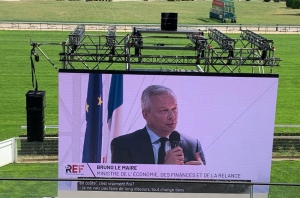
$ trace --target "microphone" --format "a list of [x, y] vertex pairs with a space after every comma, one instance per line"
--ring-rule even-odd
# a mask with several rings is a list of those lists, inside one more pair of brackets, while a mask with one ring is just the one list
[[170, 134], [169, 139], [169, 140], [171, 144], [171, 149], [176, 148], [174, 147], [180, 146], [180, 134], [176, 131], [174, 131]]

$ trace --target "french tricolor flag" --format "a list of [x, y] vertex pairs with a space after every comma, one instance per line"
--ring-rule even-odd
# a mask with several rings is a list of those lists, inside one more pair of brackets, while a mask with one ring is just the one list
[[108, 98], [107, 105], [107, 119], [106, 126], [103, 126], [106, 128], [104, 136], [106, 136], [106, 137], [102, 139], [104, 140], [102, 144], [104, 149], [103, 148], [102, 157], [102, 163], [110, 163], [111, 160], [110, 143], [112, 139], [122, 134], [122, 126], [123, 122], [122, 117], [123, 117], [122, 113], [123, 95], [123, 75], [121, 74], [112, 74], [110, 82]]

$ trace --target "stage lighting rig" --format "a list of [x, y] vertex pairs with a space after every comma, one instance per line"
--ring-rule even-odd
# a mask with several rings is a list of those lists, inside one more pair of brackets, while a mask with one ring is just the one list
[[71, 48], [71, 52], [73, 53], [77, 50], [78, 46], [80, 46], [83, 39], [85, 35], [85, 25], [77, 25], [73, 32], [69, 35], [68, 43]]
[[[279, 66], [280, 58], [274, 58], [274, 49], [270, 41], [254, 35], [249, 31], [243, 31], [242, 38], [230, 38], [216, 29], [208, 29], [208, 36], [203, 34], [200, 29], [186, 28], [180, 28], [175, 31], [163, 30], [159, 28], [139, 27], [132, 27], [132, 32], [123, 36], [117, 36], [118, 26], [108, 26], [108, 30], [107, 34], [85, 34], [85, 25], [79, 25], [74, 30], [66, 41], [61, 43], [35, 43], [31, 42], [32, 47], [31, 56], [33, 61], [37, 54], [36, 50], [46, 57], [49, 62], [57, 69], [47, 56], [42, 51], [39, 46], [43, 44], [62, 45], [62, 51], [59, 55], [64, 69], [70, 68], [74, 69], [78, 68], [99, 69], [101, 64], [101, 69], [109, 69], [114, 63], [125, 64], [125, 69], [127, 70], [144, 68], [148, 65], [162, 68], [166, 66], [173, 66], [177, 69], [193, 70], [196, 67], [197, 72], [244, 72], [240, 68], [252, 66], [252, 73], [257, 72], [253, 69], [259, 67], [259, 73], [264, 73], [264, 67], [269, 66], [271, 74], [274, 66]], [[178, 39], [187, 40], [189, 43], [185, 44], [181, 41], [177, 43]], [[253, 38], [258, 38], [259, 42]], [[250, 41], [246, 43], [246, 39]], [[143, 49], [145, 53], [141, 53]], [[104, 42], [101, 41], [104, 37]]]
[[[111, 55], [115, 55], [116, 53], [115, 44], [116, 46], [116, 27], [114, 24], [113, 26], [109, 26], [108, 29], [106, 37], [106, 46], [109, 47], [110, 51], [109, 54]], [[110, 57], [110, 61], [112, 61], [112, 57]]]
[[109, 25], [108, 30], [106, 37], [106, 46], [114, 46], [116, 42], [116, 35], [117, 37], [116, 32], [116, 26], [110, 26]]
[[260, 56], [260, 59], [265, 60], [267, 61], [268, 57], [269, 57], [273, 56], [270, 54], [274, 52], [273, 41], [274, 40], [269, 40], [249, 30], [241, 30], [241, 36], [242, 40], [246, 40], [247, 41], [252, 45], [253, 45], [258, 48]]
[[220, 47], [221, 48], [225, 50], [232, 50], [236, 47], [235, 46], [236, 41], [227, 36], [218, 30], [216, 29], [207, 29], [209, 30], [208, 35], [209, 39], [211, 39], [215, 41]]
[[216, 29], [209, 29], [209, 33], [208, 34], [209, 38], [216, 42], [224, 52], [225, 49], [226, 51], [228, 50], [227, 62], [226, 63], [224, 62], [226, 65], [232, 65], [232, 60], [234, 57], [234, 52], [236, 40], [232, 39], [218, 30]]
[[207, 43], [207, 39], [201, 34], [187, 34], [187, 38], [189, 38], [191, 42], [193, 42], [198, 50], [202, 50], [207, 48], [208, 44]]
[[201, 34], [187, 34], [187, 38], [189, 38], [189, 39], [195, 46], [197, 53], [196, 63], [199, 64], [200, 64], [200, 59], [204, 57], [205, 57], [205, 50], [207, 50], [208, 46], [207, 40], [204, 36], [203, 32], [199, 33]]
[[269, 40], [249, 30], [241, 30], [241, 36], [240, 36], [242, 39], [247, 41], [257, 47], [258, 47], [259, 50], [270, 50], [274, 49], [272, 47], [273, 41], [271, 40]]
[[133, 27], [132, 35], [131, 36], [132, 40], [131, 42], [131, 46], [135, 48], [135, 56], [137, 56], [141, 55], [141, 48], [143, 48], [143, 39], [142, 35], [138, 30], [137, 32], [136, 27]]

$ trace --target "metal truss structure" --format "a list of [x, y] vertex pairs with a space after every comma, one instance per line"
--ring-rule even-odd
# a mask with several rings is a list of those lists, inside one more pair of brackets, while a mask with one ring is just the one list
[[[203, 31], [195, 29], [179, 29], [176, 31], [165, 31], [158, 28], [141, 28], [133, 27], [131, 34], [127, 34], [124, 36], [118, 36], [116, 30], [116, 26], [109, 26], [106, 35], [85, 34], [84, 25], [78, 25], [69, 36], [67, 41], [62, 43], [62, 52], [59, 54], [63, 69], [95, 69], [142, 70], [181, 71], [229, 73], [241, 72], [242, 73], [264, 73], [265, 68], [268, 67], [271, 74], [274, 66], [279, 66], [280, 58], [275, 58], [273, 42], [249, 30], [241, 30], [240, 38], [231, 38], [216, 29], [209, 29], [207, 38]], [[54, 67], [54, 65], [40, 48], [40, 44], [32, 42], [33, 50], [37, 47]], [[117, 64], [117, 68], [114, 68], [113, 64]]]

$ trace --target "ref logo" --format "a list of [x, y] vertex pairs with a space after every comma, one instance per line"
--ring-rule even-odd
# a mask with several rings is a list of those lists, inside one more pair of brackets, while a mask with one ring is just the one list
[[75, 165], [66, 165], [65, 170], [66, 168], [66, 173], [79, 174], [80, 174], [83, 169], [84, 165], [79, 165], [73, 164]]

